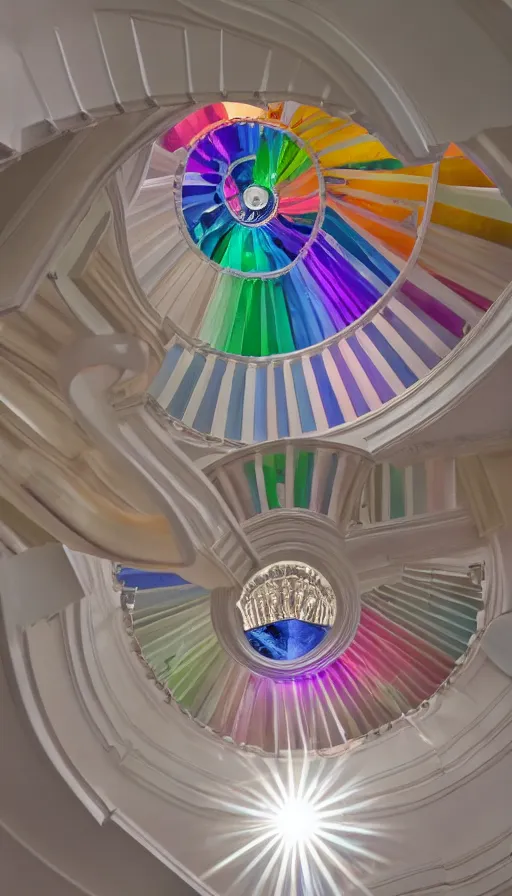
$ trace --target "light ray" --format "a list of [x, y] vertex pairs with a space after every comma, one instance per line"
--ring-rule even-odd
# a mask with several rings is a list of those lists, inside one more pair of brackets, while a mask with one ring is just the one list
[[[258, 896], [270, 893], [274, 896], [341, 896], [344, 883], [363, 896], [372, 896], [366, 881], [372, 869], [384, 862], [375, 849], [364, 846], [366, 837], [387, 836], [381, 825], [369, 824], [354, 816], [362, 812], [367, 817], [377, 800], [365, 797], [353, 781], [339, 787], [344, 765], [335, 759], [290, 756], [284, 761], [264, 759], [261, 774], [237, 791], [236, 803], [232, 794], [225, 799], [217, 793], [211, 802], [237, 818], [236, 829], [228, 834], [220, 835], [216, 840], [237, 839], [236, 848], [206, 872], [204, 879], [209, 879], [233, 865], [234, 877], [228, 892]], [[246, 864], [235, 869], [244, 859]]]

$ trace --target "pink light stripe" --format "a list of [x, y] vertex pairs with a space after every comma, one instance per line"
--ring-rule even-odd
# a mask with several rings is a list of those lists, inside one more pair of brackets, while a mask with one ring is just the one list
[[435, 278], [450, 288], [459, 295], [475, 306], [480, 308], [484, 311], [486, 311], [492, 306], [492, 300], [488, 299], [461, 285], [439, 274], [433, 274]]

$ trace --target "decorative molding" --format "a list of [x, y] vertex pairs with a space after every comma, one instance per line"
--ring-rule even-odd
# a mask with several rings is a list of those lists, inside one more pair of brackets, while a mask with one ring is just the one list
[[[23, 216], [19, 218], [18, 225], [1, 247], [0, 257], [5, 256], [4, 290], [8, 293], [10, 311], [24, 306], [31, 300], [38, 285], [58, 253], [75, 230], [100, 190], [119, 167], [144, 145], [180, 117], [189, 104], [178, 109], [150, 110], [135, 112], [120, 121], [118, 115], [95, 130], [85, 132], [75, 137], [58, 166], [51, 172], [36, 199], [28, 197]], [[7, 263], [9, 257], [23, 257], [26, 264], [13, 270]], [[50, 226], [48, 216], [52, 208], [59, 214], [58, 226]]]
[[482, 640], [482, 648], [490, 659], [506, 674], [512, 678], [512, 611], [510, 611], [492, 620], [486, 631]]
[[[187, 94], [196, 101], [216, 101], [231, 97], [237, 100], [265, 96], [265, 58], [284, 54], [291, 66], [279, 85], [274, 82], [270, 90], [273, 98], [286, 98], [319, 103], [335, 109], [360, 107], [360, 119], [373, 120], [375, 126], [386, 135], [388, 144], [395, 145], [398, 152], [416, 161], [425, 158], [435, 140], [402, 87], [391, 80], [344, 30], [322, 17], [320, 11], [314, 12], [287, 2], [277, 13], [272, 6], [217, 3], [206, 12], [204, 6], [188, 0], [169, 14], [141, 9], [134, 14], [130, 9], [107, 10], [97, 9], [94, 16], [110, 85], [106, 106], [89, 110], [77, 105], [75, 78], [84, 74], [76, 60], [66, 52], [66, 30], [62, 30], [58, 46], [65, 61], [60, 84], [50, 86], [60, 89], [60, 94], [73, 96], [72, 108], [61, 113], [63, 117], [54, 120], [47, 111], [50, 127], [45, 130], [44, 140], [65, 130], [87, 127], [106, 117], [163, 105], [185, 98], [185, 94], [164, 96], [153, 92], [147, 78], [148, 61], [140, 41], [126, 41], [126, 30], [136, 34], [142, 23], [163, 28], [211, 31], [212, 52], [222, 33], [232, 38], [239, 55], [248, 47], [258, 50], [261, 56], [261, 69], [252, 75], [253, 84], [241, 90], [238, 84], [225, 84], [220, 75], [217, 83], [209, 82], [206, 95], [189, 80]], [[117, 17], [119, 24], [117, 31], [124, 50], [128, 72], [127, 85], [118, 79], [119, 67], [117, 58], [110, 59], [109, 31], [112, 15]], [[89, 33], [85, 32], [82, 41], [86, 60], [91, 53]], [[33, 82], [37, 82], [37, 66], [30, 69]], [[60, 36], [59, 22], [54, 16], [53, 25]], [[80, 33], [76, 28], [71, 37], [79, 41]], [[39, 104], [43, 103], [42, 94], [38, 94]]]
[[130, 205], [136, 197], [146, 176], [150, 162], [152, 149], [152, 145], [148, 143], [125, 164], [116, 174], [117, 185], [120, 193], [126, 206]]
[[388, 460], [396, 466], [402, 466], [419, 461], [435, 458], [456, 458], [471, 455], [481, 455], [507, 451], [512, 452], [512, 429], [508, 428], [483, 436], [470, 436], [455, 437], [448, 439], [433, 440], [409, 444], [405, 443], [398, 448], [393, 448], [388, 452], [379, 452], [378, 457], [381, 461]]
[[471, 516], [462, 508], [438, 513], [426, 514], [407, 519], [399, 519], [355, 528], [349, 531], [346, 541], [346, 548], [348, 556], [364, 583], [365, 588], [369, 588], [369, 581], [373, 581], [384, 572], [388, 563], [392, 568], [412, 562], [420, 562], [448, 556], [457, 556], [462, 554], [479, 555], [486, 546], [486, 542], [479, 534]]
[[[141, 401], [144, 408], [163, 429], [179, 442], [181, 442], [189, 448], [197, 447], [207, 449], [203, 451], [207, 461], [211, 462], [207, 453], [225, 455], [233, 449], [240, 447], [238, 443], [232, 440], [217, 437], [213, 435], [201, 433], [187, 426], [169, 415], [155, 399], [148, 392], [135, 402], [139, 405]], [[114, 405], [121, 411], [130, 408], [130, 403]]]
[[[151, 690], [147, 692], [148, 684], [136, 657], [134, 653], [129, 653], [121, 610], [112, 613], [112, 598], [108, 598], [108, 587], [107, 564], [100, 564], [96, 561], [98, 572], [104, 568], [103, 576], [97, 578], [98, 586], [92, 604], [89, 601], [89, 608], [84, 607], [81, 613], [82, 626], [80, 631], [73, 629], [74, 637], [78, 636], [90, 642], [86, 652], [93, 648], [95, 668], [101, 668], [107, 658], [104, 652], [98, 653], [98, 648], [95, 644], [95, 636], [94, 631], [98, 625], [100, 627], [105, 626], [108, 618], [108, 626], [114, 641], [109, 645], [117, 651], [121, 651], [120, 657], [124, 655], [123, 664], [127, 670], [131, 667], [132, 671], [131, 677], [133, 686], [138, 681], [138, 688], [149, 697], [150, 692], [152, 694], [151, 701], [155, 707], [162, 705], [165, 698], [161, 692]], [[464, 677], [469, 677], [469, 681], [474, 677], [476, 669], [481, 668], [483, 661], [480, 654], [473, 652], [474, 656], [473, 661], [469, 666], [463, 667], [457, 672], [457, 691], [464, 687], [463, 681]], [[438, 697], [433, 700], [432, 708], [424, 707], [413, 714], [415, 724], [421, 724], [423, 719], [427, 721], [434, 716], [441, 705]], [[397, 736], [405, 724], [409, 724], [409, 717], [397, 723], [388, 735], [390, 737]], [[196, 733], [195, 738], [200, 738], [206, 747], [209, 741], [209, 736], [207, 732], [203, 734], [200, 729], [195, 728]], [[365, 740], [365, 745], [371, 748], [372, 743], [381, 742], [384, 736], [382, 733], [380, 737], [371, 737]], [[109, 690], [111, 698], [115, 696], [112, 689], [115, 684], [114, 678], [107, 675], [103, 680], [109, 683]], [[367, 771], [373, 788], [379, 778], [379, 774], [376, 778], [368, 766]], [[116, 711], [111, 717], [124, 718], [124, 712]], [[126, 676], [123, 676], [123, 690], [125, 694], [129, 693], [130, 687], [126, 692]], [[492, 565], [489, 571], [489, 576], [487, 580], [487, 588], [491, 582]], [[492, 711], [492, 706], [488, 703], [485, 708], [484, 713]], [[388, 761], [392, 756], [393, 752], [390, 748], [386, 753]], [[471, 732], [472, 721], [465, 730], [466, 735]], [[131, 743], [135, 743], [133, 733], [128, 739]], [[89, 615], [94, 608], [95, 621]], [[500, 689], [498, 700], [502, 700], [503, 696]], [[83, 624], [86, 619], [89, 620], [85, 629]], [[411, 770], [415, 765], [415, 760], [412, 760]], [[162, 755], [162, 748], [158, 747], [158, 752]], [[103, 604], [104, 609], [100, 611], [100, 604]], [[101, 592], [99, 585], [103, 582]], [[92, 705], [98, 706], [96, 700]], [[173, 714], [176, 721], [176, 710]], [[353, 752], [353, 748], [349, 752], [350, 756]], [[133, 672], [137, 673], [133, 679]], [[89, 628], [92, 622], [93, 628]], [[178, 728], [184, 728], [181, 724]], [[135, 739], [139, 740], [140, 735]], [[72, 629], [67, 629], [71, 633]], [[505, 684], [505, 688], [509, 687]]]
[[[206, 357], [223, 358], [238, 362], [250, 367], [269, 367], [274, 363], [283, 364], [297, 359], [319, 355], [327, 348], [344, 340], [375, 318], [399, 292], [401, 288], [410, 277], [418, 262], [429, 227], [438, 185], [439, 163], [434, 163], [428, 187], [421, 224], [418, 228], [413, 249], [397, 276], [380, 297], [356, 320], [322, 341], [293, 351], [266, 355], [262, 357], [227, 353], [194, 336], [190, 335], [168, 317], [166, 323], [170, 341], [187, 349], [194, 350]], [[191, 250], [200, 258], [204, 260], [202, 250], [191, 240], [178, 201], [178, 193], [175, 192], [176, 217], [184, 240]], [[135, 276], [127, 239], [123, 234], [119, 243], [122, 254], [131, 273]], [[180, 164], [176, 176], [176, 182], [180, 183], [183, 173], [183, 164]], [[321, 179], [318, 161], [314, 158], [317, 175]], [[124, 210], [120, 210], [119, 214], [124, 224]], [[272, 123], [267, 120], [267, 127]], [[220, 272], [223, 267], [217, 266]]]
[[[357, 121], [364, 126], [371, 120], [376, 133], [380, 134], [399, 157], [419, 160], [428, 157], [435, 139], [402, 88], [381, 71], [358, 44], [331, 19], [323, 16], [320, 8], [313, 9], [285, 0], [281, 0], [278, 10], [273, 3], [260, 2], [256, 5], [238, 0], [237, 4], [228, 4], [220, 0], [214, 0], [208, 11], [208, 19], [199, 0], [185, 0], [185, 4], [204, 20], [209, 20], [213, 24], [229, 25], [233, 30], [250, 35], [252, 40], [266, 39], [270, 26], [274, 45], [278, 51], [291, 47], [298, 48], [303, 59], [311, 61], [344, 92], [348, 89], [349, 102], [353, 101], [356, 108], [351, 111]], [[333, 101], [325, 103], [329, 107], [334, 105]]]
[[30, 650], [27, 637], [19, 628], [6, 629], [3, 612], [0, 612], [0, 649], [10, 690], [15, 704], [21, 707], [41, 746], [57, 771], [68, 785], [72, 791], [96, 820], [102, 825], [110, 816], [112, 806], [104, 799], [88, 784], [71, 759], [62, 748], [51, 723], [38, 690], [36, 679], [30, 657]]
[[[128, 653], [121, 612], [101, 562], [80, 559], [89, 600], [64, 612], [61, 620], [38, 626], [27, 637], [3, 631], [4, 652], [10, 651], [12, 688], [58, 772], [100, 824], [110, 818], [206, 896], [216, 892], [198, 881], [203, 861], [222, 859], [224, 844], [209, 841], [189, 859], [193, 870], [186, 869], [182, 833], [200, 838], [220, 816], [215, 799], [238, 799], [243, 784], [256, 782], [270, 767], [259, 756], [244, 754], [197, 728], [153, 688], [136, 656]], [[365, 792], [381, 800], [366, 815], [387, 823], [398, 818], [409, 824], [414, 812], [435, 806], [439, 815], [421, 815], [424, 827], [439, 844], [435, 821], [448, 812], [457, 822], [454, 797], [485, 774], [497, 793], [505, 793], [507, 759], [510, 755], [511, 683], [485, 659], [481, 645], [491, 630], [493, 614], [506, 606], [512, 592], [504, 539], [495, 533], [488, 556], [481, 537], [505, 526], [506, 516], [480, 457], [468, 457], [468, 446], [459, 445], [457, 465], [469, 496], [478, 531], [465, 513], [354, 532], [347, 537], [346, 550], [360, 576], [376, 576], [371, 560], [395, 571], [410, 551], [466, 550], [487, 558], [487, 632], [474, 642], [466, 660], [430, 702], [386, 731], [377, 731], [340, 757], [328, 756], [333, 788], [341, 788], [352, 774]], [[43, 272], [118, 162], [190, 107], [187, 100], [174, 115], [153, 107], [153, 97], [117, 97], [117, 119], [74, 137], [69, 153], [11, 224], [8, 241], [0, 248], [5, 260], [22, 246], [27, 264], [21, 274], [9, 280], [8, 311], [27, 305]], [[191, 463], [187, 465], [181, 492], [170, 489], [165, 465], [183, 457], [174, 450], [173, 437], [202, 456], [235, 448], [235, 443], [198, 437], [153, 407], [151, 400], [134, 398], [114, 410], [95, 404], [94, 445], [106, 436], [100, 424], [115, 424], [127, 451], [117, 450], [116, 459], [131, 458], [133, 472], [147, 483], [153, 473], [152, 496], [175, 525], [185, 519], [184, 553], [192, 563], [197, 547], [206, 537], [217, 576], [231, 584], [233, 568], [240, 579], [260, 557], [233, 514]], [[393, 134], [399, 155], [414, 152], [433, 157], [435, 137], [422, 122], [405, 91], [378, 68], [364, 49], [304, 3], [227, 4], [212, 0], [206, 16], [196, 0], [188, 0], [187, 22], [229, 22], [234, 33], [265, 41], [270, 25], [276, 35], [275, 53], [300, 43], [302, 59], [336, 75], [333, 87], [348, 82], [366, 110], [355, 118], [374, 115], [376, 128]], [[434, 374], [393, 404], [336, 434], [390, 456], [410, 438], [411, 431], [435, 421], [459, 402], [503, 358], [512, 337], [509, 290], [481, 324]], [[506, 862], [507, 839], [494, 815], [487, 823], [493, 839], [439, 865], [433, 856], [420, 868], [412, 845], [399, 859], [392, 850], [394, 877], [376, 883], [377, 890], [397, 883], [422, 889], [459, 889], [466, 896], [482, 896], [480, 876]], [[342, 566], [340, 530], [327, 523], [321, 532], [307, 512], [257, 515], [244, 530], [255, 533], [268, 554], [284, 545]], [[68, 382], [74, 408], [87, 420], [83, 383]], [[170, 17], [123, 12], [118, 19], [170, 23]], [[44, 217], [52, 201], [61, 218], [54, 229]], [[151, 834], [143, 826], [166, 817], [172, 822]], [[499, 449], [500, 436], [479, 444], [479, 451]], [[343, 101], [326, 87], [325, 108]], [[469, 814], [458, 820], [462, 830], [474, 833]], [[434, 442], [404, 450], [435, 453]], [[226, 468], [233, 456], [215, 460], [209, 469]], [[345, 586], [354, 595], [358, 586], [351, 572]], [[154, 458], [151, 473], [144, 464], [144, 450]], [[57, 682], [67, 685], [56, 694], [50, 688]], [[485, 867], [474, 863], [492, 852]], [[72, 721], [79, 719], [83, 726], [75, 734]], [[89, 735], [85, 744], [79, 741], [83, 729]], [[212, 568], [206, 567], [205, 580], [213, 578]], [[96, 755], [106, 764], [93, 768]], [[194, 506], [199, 486], [203, 501]], [[356, 76], [347, 57], [360, 69]], [[162, 480], [168, 488], [162, 502]], [[117, 805], [129, 793], [124, 809]], [[413, 835], [421, 841], [421, 827]]]
[[[85, 137], [85, 133], [81, 132], [73, 137], [64, 147], [61, 153], [44, 173], [35, 187], [24, 200], [20, 198], [20, 203], [15, 213], [0, 233], [0, 251], [3, 245], [20, 226], [25, 218], [34, 213], [35, 208], [52, 184], [69, 163]], [[12, 308], [2, 306], [0, 314], [7, 314]]]
[[277, 663], [259, 655], [251, 648], [243, 632], [240, 615], [236, 605], [240, 595], [240, 589], [216, 589], [211, 596], [211, 615], [213, 627], [220, 644], [235, 661], [255, 672], [277, 680], [304, 673], [324, 668], [340, 655], [349, 645], [354, 637], [360, 620], [360, 600], [358, 579], [345, 554], [342, 537], [332, 521], [315, 514], [299, 510], [292, 511], [278, 510], [255, 517], [244, 524], [244, 529], [260, 558], [260, 568], [284, 560], [305, 563], [321, 573], [333, 589], [336, 599], [336, 613], [332, 627], [322, 642], [315, 650], [296, 660]]
[[125, 813], [116, 810], [112, 813], [111, 820], [132, 837], [191, 887], [201, 896], [218, 896], [218, 892], [211, 887], [204, 881], [198, 879], [196, 875], [192, 874], [187, 867], [169, 855], [168, 851], [164, 850], [157, 844], [153, 838], [147, 836], [143, 829], [134, 823]]

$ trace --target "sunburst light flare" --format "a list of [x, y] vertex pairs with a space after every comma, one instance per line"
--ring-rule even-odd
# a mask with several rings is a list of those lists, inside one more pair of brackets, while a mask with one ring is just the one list
[[285, 763], [265, 760], [263, 773], [233, 796], [213, 798], [216, 806], [232, 816], [230, 831], [218, 836], [225, 842], [237, 841], [236, 847], [204, 875], [203, 880], [210, 879], [231, 867], [236, 874], [227, 892], [255, 896], [342, 896], [350, 894], [372, 895], [365, 882], [372, 869], [383, 864], [383, 858], [365, 844], [365, 840], [385, 835], [376, 825], [367, 821], [369, 811], [375, 800], [364, 798], [356, 786], [340, 786], [340, 762], [333, 758], [311, 759], [290, 756]]

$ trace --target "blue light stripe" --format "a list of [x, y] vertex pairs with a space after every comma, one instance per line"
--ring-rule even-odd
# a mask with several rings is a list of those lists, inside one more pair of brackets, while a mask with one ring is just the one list
[[258, 366], [256, 370], [255, 400], [254, 415], [254, 441], [265, 441], [267, 438], [267, 370], [266, 366]]
[[335, 394], [328, 375], [321, 355], [316, 355], [311, 358], [311, 363], [318, 386], [320, 395], [324, 408], [329, 426], [334, 426], [339, 425], [345, 422]]
[[394, 348], [390, 344], [385, 337], [372, 321], [364, 327], [363, 331], [369, 338], [393, 370], [405, 387], [409, 387], [417, 381], [417, 377]]
[[440, 357], [415, 334], [388, 306], [381, 311], [383, 317], [404, 340], [422, 361], [431, 369], [440, 361]]
[[241, 440], [241, 436], [244, 404], [246, 374], [247, 368], [245, 364], [236, 364], [232, 382], [225, 433], [226, 438], [237, 440]]
[[193, 428], [204, 433], [210, 433], [223, 377], [228, 363], [223, 358], [217, 358], [215, 362], [209, 382], [193, 423]]
[[304, 432], [309, 432], [316, 431], [316, 425], [313, 413], [301, 360], [293, 363], [290, 366], [292, 374], [302, 430]]
[[169, 404], [167, 409], [171, 416], [181, 419], [196, 386], [206, 361], [205, 357], [199, 354], [195, 354], [182, 380]]
[[150, 386], [148, 391], [154, 398], [158, 399], [164, 388], [171, 376], [183, 352], [183, 345], [175, 344], [168, 351], [160, 369]]
[[286, 392], [283, 367], [277, 364], [274, 368], [275, 391], [276, 399], [277, 425], [279, 438], [288, 437], [290, 434]]
[[460, 340], [455, 334], [451, 333], [435, 320], [420, 308], [408, 297], [404, 293], [400, 292], [394, 297], [420, 320], [424, 323], [426, 327], [438, 337], [448, 348], [452, 349], [458, 344]]
[[350, 336], [347, 341], [376, 391], [381, 401], [386, 402], [394, 397], [395, 393], [371, 360], [357, 340], [356, 336]]
[[354, 376], [348, 366], [339, 349], [338, 345], [333, 345], [329, 349], [346, 389], [352, 405], [357, 416], [361, 416], [369, 411], [369, 406], [364, 397]]
[[140, 590], [144, 590], [168, 587], [173, 587], [179, 585], [188, 584], [184, 579], [173, 573], [142, 570], [129, 567], [122, 567], [117, 576], [118, 581], [129, 587], [136, 587]]

